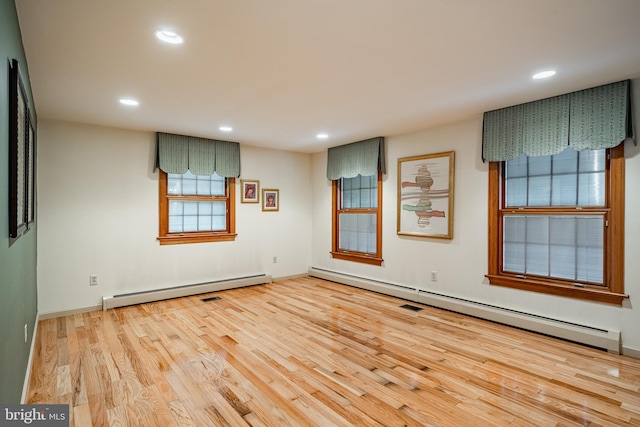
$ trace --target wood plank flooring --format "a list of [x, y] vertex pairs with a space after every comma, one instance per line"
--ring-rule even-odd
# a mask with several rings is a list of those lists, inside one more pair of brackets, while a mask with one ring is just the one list
[[[640, 360], [625, 357], [429, 307], [417, 312], [399, 308], [407, 301], [309, 277], [302, 277], [254, 287], [45, 320], [39, 324], [27, 403], [69, 403], [72, 426], [376, 426], [640, 426]], [[222, 299], [204, 303], [200, 299], [216, 295]]]

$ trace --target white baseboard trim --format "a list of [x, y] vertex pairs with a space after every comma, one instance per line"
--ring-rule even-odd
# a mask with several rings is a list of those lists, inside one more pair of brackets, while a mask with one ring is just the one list
[[164, 288], [132, 293], [109, 296], [102, 297], [102, 309], [104, 310], [131, 305], [201, 294], [249, 286], [271, 283], [271, 275], [259, 274], [257, 275], [219, 280], [201, 283], [185, 285], [169, 288]]
[[54, 312], [50, 312], [44, 313], [39, 314], [39, 319], [42, 320], [61, 317], [89, 312], [102, 310], [102, 304], [98, 305], [83, 307], [75, 309]]
[[39, 323], [39, 315], [36, 315], [33, 331], [32, 330], [31, 342], [28, 360], [27, 361], [27, 367], [24, 380], [21, 398], [21, 404], [25, 404], [27, 396], [31, 370], [32, 366], [32, 362]]
[[275, 277], [272, 278], [271, 282], [281, 281], [285, 280], [302, 278], [303, 277], [307, 277], [310, 275], [306, 272], [303, 272], [305, 273], [291, 275]]
[[308, 275], [344, 284], [440, 308], [483, 319], [588, 345], [606, 350], [611, 353], [620, 354], [621, 348], [621, 331], [606, 330], [586, 325], [579, 325], [560, 320], [482, 303], [446, 295], [407, 287], [339, 272], [310, 267]]
[[623, 355], [635, 358], [640, 359], [640, 349], [626, 346], [623, 345], [622, 349], [622, 353]]

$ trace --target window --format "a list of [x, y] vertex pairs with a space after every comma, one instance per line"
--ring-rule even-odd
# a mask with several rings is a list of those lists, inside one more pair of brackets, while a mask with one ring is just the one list
[[341, 178], [332, 181], [333, 187], [332, 256], [339, 259], [376, 265], [382, 265], [382, 245], [381, 238], [382, 218], [381, 211], [382, 189], [381, 181], [383, 173], [379, 172], [370, 176], [357, 176], [353, 178]]
[[625, 297], [623, 284], [624, 218], [624, 143], [614, 148], [576, 152], [570, 148], [557, 155], [534, 157], [521, 156], [504, 162], [491, 162], [489, 170], [489, 279], [492, 284], [579, 298], [620, 304]]
[[182, 174], [173, 174], [160, 171], [159, 183], [160, 231], [159, 239], [161, 244], [177, 244], [222, 241], [230, 241], [235, 239], [235, 179], [219, 177], [216, 173], [210, 176], [193, 175], [189, 172]]

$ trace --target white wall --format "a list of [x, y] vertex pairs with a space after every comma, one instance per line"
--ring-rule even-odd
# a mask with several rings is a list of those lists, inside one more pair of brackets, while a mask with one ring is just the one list
[[[484, 276], [487, 272], [487, 168], [481, 161], [482, 117], [477, 117], [471, 120], [431, 129], [408, 135], [387, 137], [387, 157], [388, 171], [383, 184], [383, 266], [379, 267], [332, 259], [329, 253], [331, 246], [331, 184], [326, 178], [326, 153], [315, 154], [312, 159], [313, 183], [313, 233], [312, 266], [325, 269], [458, 297], [600, 328], [622, 331], [623, 347], [640, 352], [640, 263], [635, 259], [640, 250], [640, 197], [640, 148], [626, 142], [626, 247], [625, 292], [631, 296], [622, 306], [576, 300], [490, 285]], [[397, 158], [447, 151], [455, 150], [454, 236], [453, 240], [445, 240], [400, 236], [396, 235], [397, 189]], [[640, 105], [640, 81], [635, 81], [635, 104]], [[430, 271], [438, 271], [438, 283], [430, 282]], [[636, 111], [636, 123], [640, 124], [640, 113]]]
[[[379, 267], [331, 259], [331, 184], [326, 178], [326, 152], [310, 155], [269, 150], [241, 145], [242, 179], [259, 179], [262, 188], [280, 188], [281, 211], [262, 213], [259, 205], [237, 202], [237, 240], [233, 242], [162, 246], [156, 241], [158, 225], [157, 175], [153, 173], [154, 134], [54, 121], [41, 121], [39, 125], [38, 180], [38, 301], [41, 314], [99, 305], [103, 296], [270, 272], [274, 278], [305, 273], [309, 266], [318, 267], [505, 307], [595, 327], [622, 331], [623, 347], [640, 351], [640, 263], [635, 260], [640, 248], [640, 148], [626, 143], [626, 249], [625, 290], [630, 297], [622, 307], [552, 296], [489, 285], [485, 278], [487, 259], [487, 165], [480, 161], [482, 119], [476, 118], [407, 135], [387, 137], [388, 172], [383, 185], [383, 266]], [[396, 235], [397, 158], [451, 150], [455, 151], [454, 237], [451, 241], [400, 236]], [[640, 106], [640, 81], [634, 81], [635, 104]], [[89, 287], [89, 274], [99, 274], [100, 285]], [[435, 284], [428, 279], [432, 270], [438, 271], [439, 281]], [[640, 125], [640, 109], [636, 109], [636, 123]], [[278, 264], [272, 264], [273, 255], [278, 257]]]
[[[43, 120], [39, 122], [38, 157], [38, 301], [40, 314], [53, 313], [99, 305], [104, 296], [266, 273], [275, 278], [306, 273], [310, 263], [311, 245], [311, 228], [310, 155], [257, 148], [241, 145], [241, 179], [259, 179], [262, 188], [280, 189], [280, 212], [262, 212], [260, 204], [241, 204], [237, 180], [236, 229], [238, 235], [235, 242], [224, 242], [160, 246], [156, 238], [158, 234], [158, 176], [152, 171], [155, 152], [155, 134], [64, 122]], [[89, 286], [89, 274], [98, 274], [99, 286]], [[272, 260], [275, 255], [279, 259], [275, 265]]]

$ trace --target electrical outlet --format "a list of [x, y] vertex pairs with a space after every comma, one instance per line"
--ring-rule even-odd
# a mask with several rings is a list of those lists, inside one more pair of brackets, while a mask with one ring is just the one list
[[98, 275], [92, 274], [94, 275], [90, 275], [90, 286], [94, 286], [98, 285]]
[[438, 280], [438, 272], [436, 271], [431, 271], [431, 281], [433, 282], [437, 282]]
[[28, 339], [28, 324], [25, 324], [24, 327], [24, 342], [27, 343]]
[[278, 261], [277, 260], [277, 256], [274, 256], [273, 259], [273, 263], [277, 263]]

